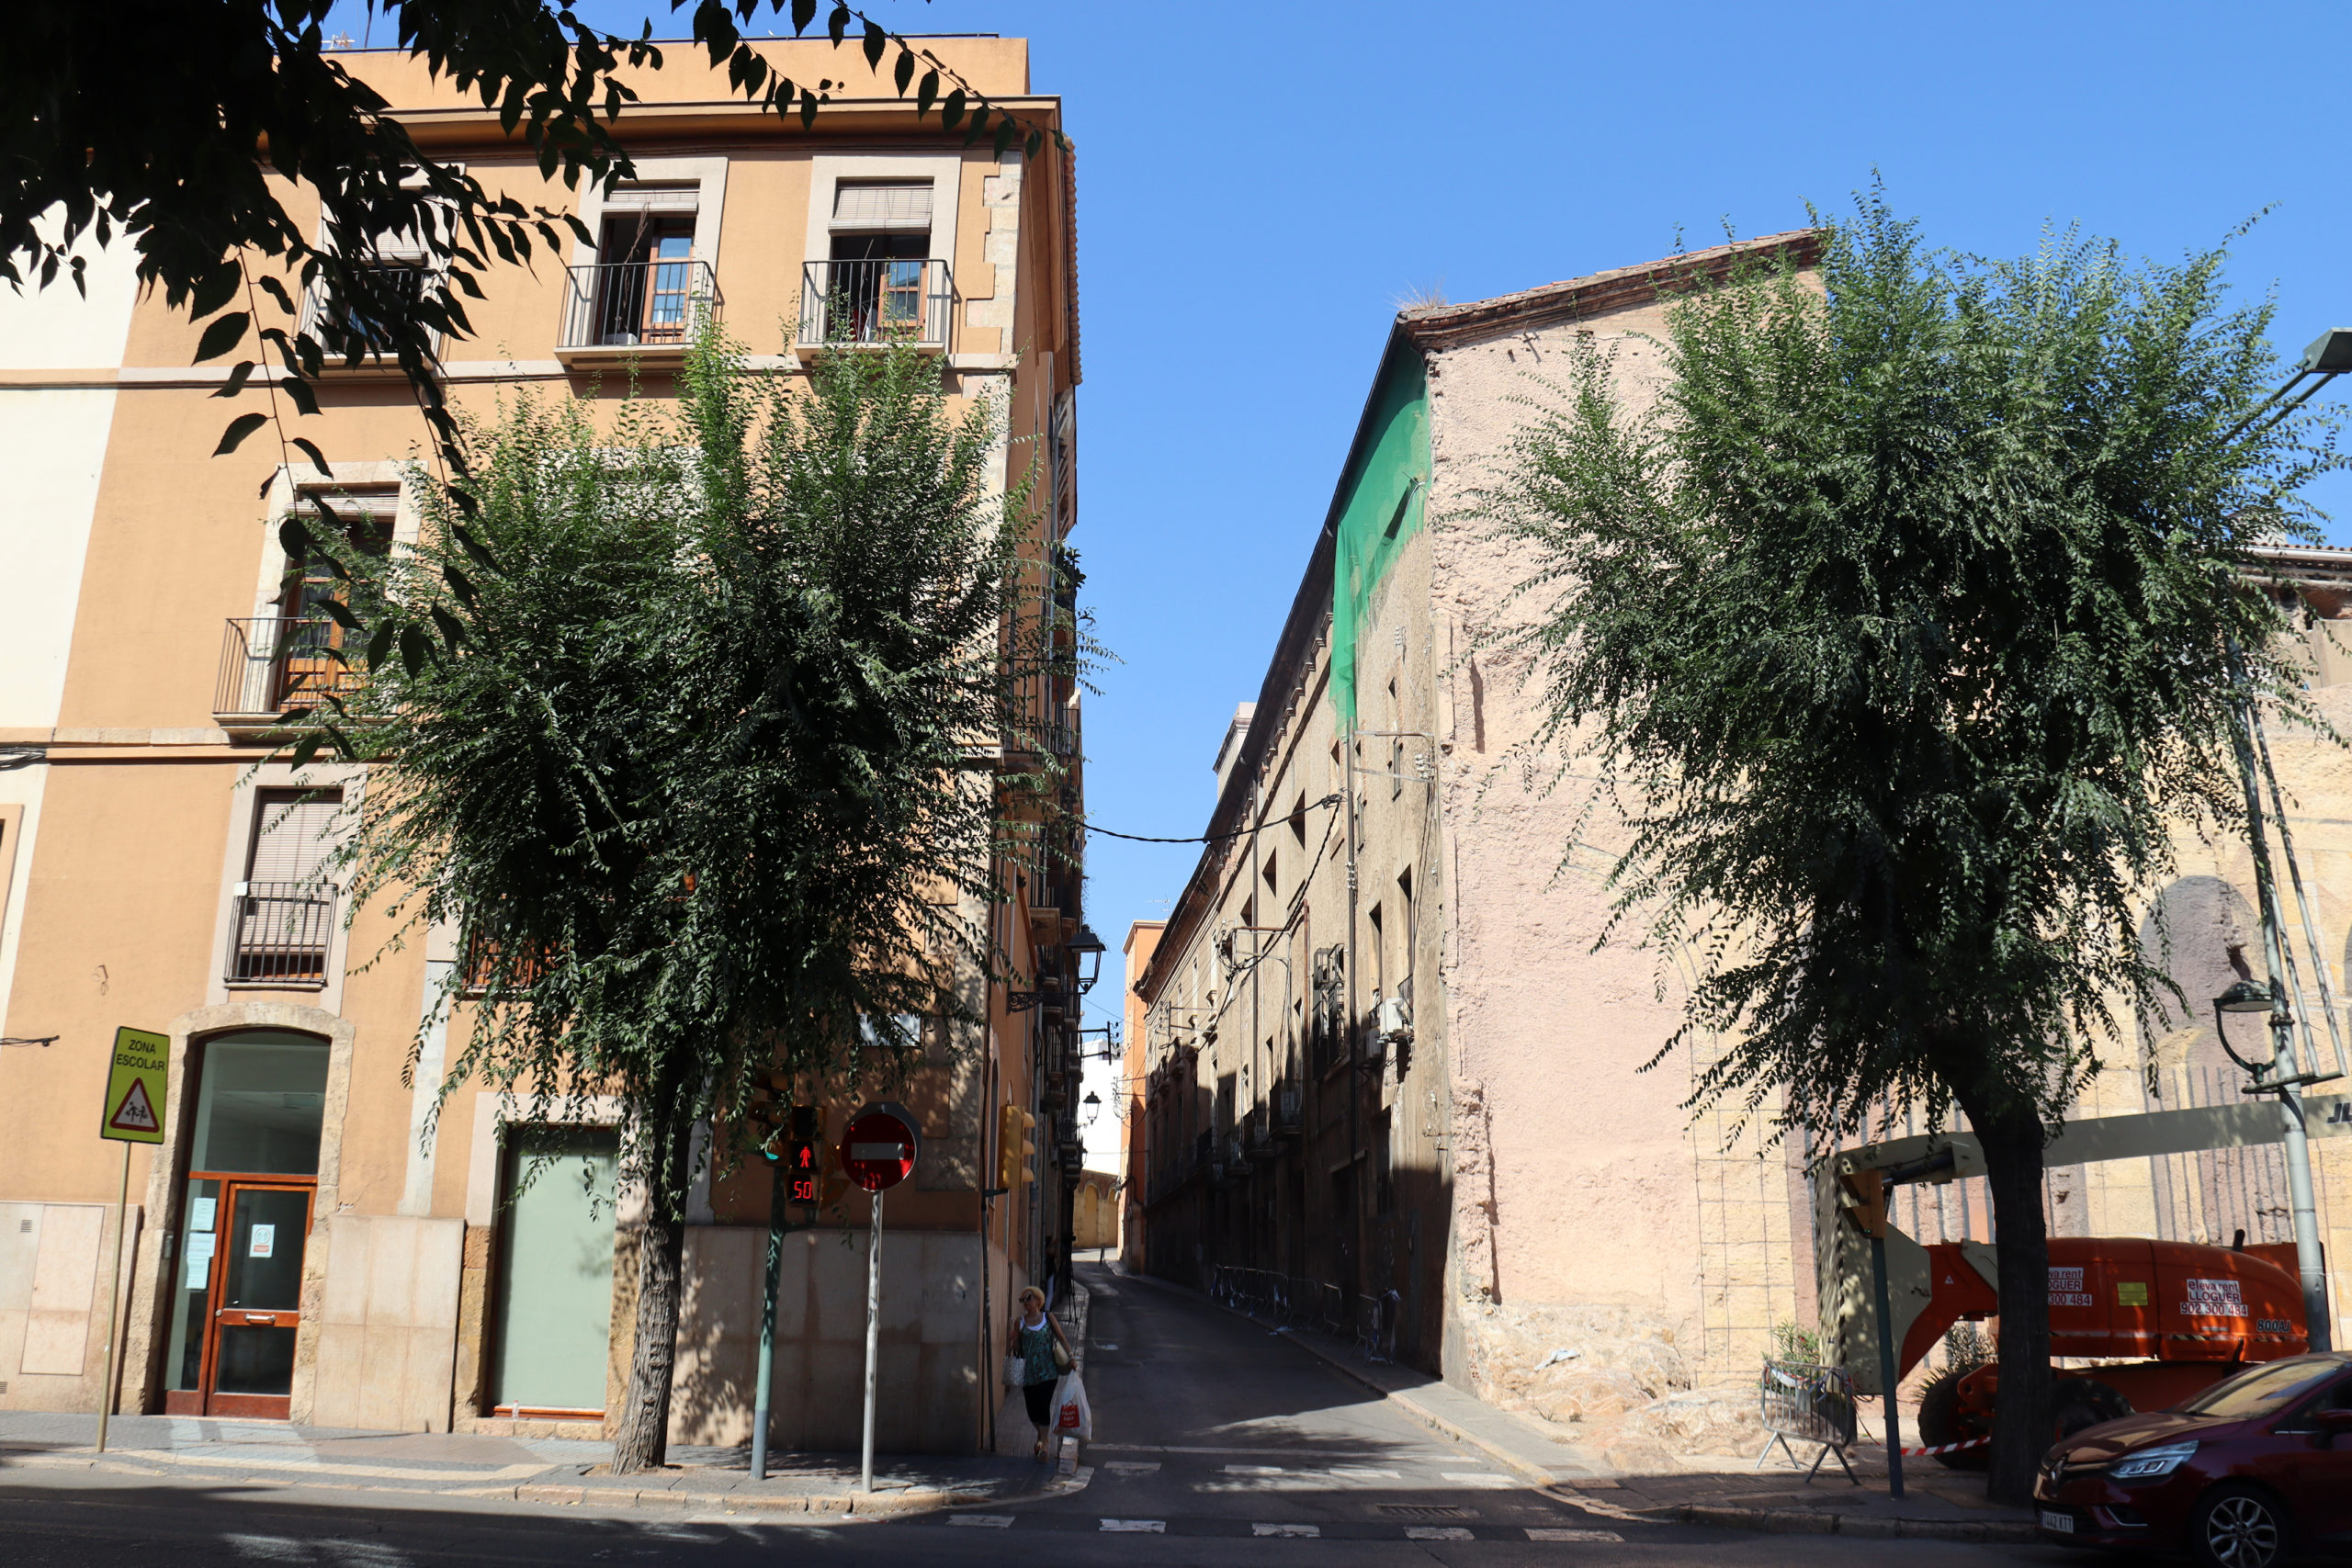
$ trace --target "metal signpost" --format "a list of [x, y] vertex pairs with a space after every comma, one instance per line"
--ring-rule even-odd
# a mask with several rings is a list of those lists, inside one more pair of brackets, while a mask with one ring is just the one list
[[117, 1032], [102, 1111], [100, 1137], [122, 1142], [124, 1150], [112, 1271], [108, 1292], [104, 1374], [100, 1387], [96, 1450], [105, 1452], [113, 1386], [117, 1318], [132, 1143], [157, 1145], [164, 1143], [162, 1117], [166, 1097], [170, 1042], [167, 1035], [122, 1026]]
[[842, 1146], [842, 1167], [853, 1181], [873, 1195], [870, 1241], [861, 1481], [860, 1493], [872, 1493], [876, 1397], [883, 1194], [910, 1175], [919, 1156], [921, 1135], [913, 1113], [890, 1102], [873, 1102], [850, 1121]]

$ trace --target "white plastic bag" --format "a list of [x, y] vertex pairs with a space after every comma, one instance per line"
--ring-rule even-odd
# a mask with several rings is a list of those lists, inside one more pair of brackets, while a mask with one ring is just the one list
[[1056, 1388], [1055, 1398], [1056, 1418], [1054, 1431], [1059, 1437], [1074, 1437], [1082, 1442], [1091, 1440], [1091, 1410], [1080, 1374], [1074, 1371], [1061, 1377]]

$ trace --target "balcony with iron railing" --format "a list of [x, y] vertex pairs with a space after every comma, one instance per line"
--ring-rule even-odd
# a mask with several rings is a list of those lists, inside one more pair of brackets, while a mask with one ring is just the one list
[[233, 985], [321, 987], [326, 983], [329, 951], [334, 927], [334, 902], [320, 883], [247, 883], [237, 885], [224, 979]]
[[806, 262], [797, 344], [803, 354], [830, 346], [878, 347], [901, 343], [927, 352], [944, 352], [950, 345], [954, 295], [952, 278], [944, 260], [866, 260]]
[[259, 734], [279, 728], [288, 717], [315, 708], [326, 695], [356, 692], [363, 678], [362, 671], [346, 663], [337, 645], [339, 628], [330, 620], [281, 617], [227, 620], [213, 707], [215, 721], [233, 735]]
[[571, 367], [628, 363], [673, 367], [681, 362], [700, 323], [723, 314], [723, 301], [710, 264], [695, 259], [657, 259], [576, 265], [567, 268], [567, 289], [557, 357]]

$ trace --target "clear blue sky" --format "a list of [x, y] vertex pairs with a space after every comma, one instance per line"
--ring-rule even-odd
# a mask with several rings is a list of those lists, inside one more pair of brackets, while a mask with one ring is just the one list
[[[1120, 657], [1087, 709], [1088, 811], [1102, 825], [1150, 835], [1200, 832], [1212, 802], [1211, 759], [1235, 702], [1252, 696], [1318, 526], [1398, 297], [1430, 287], [1464, 301], [1652, 258], [1675, 247], [1801, 225], [1808, 201], [1835, 210], [1880, 170], [1892, 201], [1941, 244], [1996, 254], [2030, 251], [2045, 223], [2076, 222], [2148, 256], [2173, 259], [2276, 204], [2235, 254], [2238, 288], [2278, 292], [2282, 347], [2352, 321], [2352, 168], [2332, 93], [2352, 39], [2352, 8], [2340, 4], [1852, 4], [1691, 1], [1670, 6], [1529, 3], [1169, 5], [1112, 0], [871, 0], [876, 16], [907, 31], [991, 31], [1032, 39], [1033, 85], [1063, 97], [1078, 159], [1084, 382], [1080, 399], [1080, 547], [1102, 637]], [[1088, 919], [1111, 948], [1096, 1002], [1116, 1016], [1118, 947], [1130, 921], [1163, 914], [1193, 863], [1191, 851], [1093, 840]], [[621, 31], [662, 7], [589, 0], [582, 17]], [[2335, 540], [2352, 543], [2352, 485], [2332, 487]]]

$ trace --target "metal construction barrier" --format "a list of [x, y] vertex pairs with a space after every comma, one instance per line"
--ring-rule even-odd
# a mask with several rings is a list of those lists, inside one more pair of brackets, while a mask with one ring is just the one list
[[1759, 1417], [1771, 1437], [1753, 1468], [1758, 1470], [1776, 1447], [1787, 1454], [1792, 1464], [1802, 1462], [1790, 1445], [1792, 1439], [1821, 1446], [1805, 1476], [1809, 1483], [1826, 1458], [1834, 1453], [1850, 1482], [1860, 1484], [1844, 1451], [1857, 1441], [1858, 1416], [1855, 1389], [1848, 1373], [1839, 1368], [1781, 1360], [1767, 1360], [1759, 1382]]

